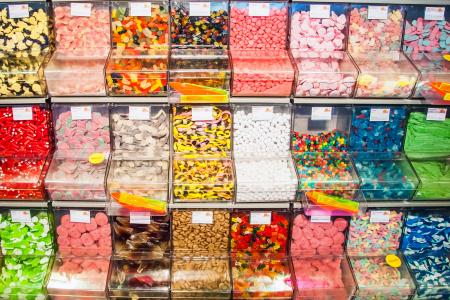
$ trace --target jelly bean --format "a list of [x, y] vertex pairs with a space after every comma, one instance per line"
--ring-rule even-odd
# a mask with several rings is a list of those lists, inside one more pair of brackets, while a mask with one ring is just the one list
[[418, 160], [411, 160], [411, 163], [416, 173], [420, 180], [420, 184], [415, 195], [414, 200], [445, 200], [450, 199], [450, 191], [447, 189], [443, 189], [442, 186], [447, 186], [450, 182], [450, 161], [447, 159], [422, 159]]

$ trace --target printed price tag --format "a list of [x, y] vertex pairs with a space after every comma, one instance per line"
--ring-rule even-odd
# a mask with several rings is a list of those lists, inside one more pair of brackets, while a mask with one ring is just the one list
[[332, 108], [333, 107], [312, 107], [311, 114], [311, 120], [331, 120]]
[[210, 2], [190, 2], [189, 5], [189, 16], [210, 16], [210, 12], [211, 10], [210, 6]]
[[368, 9], [368, 19], [386, 20], [388, 17], [388, 6], [370, 6], [369, 4]]
[[70, 222], [83, 223], [90, 223], [90, 215], [89, 211], [74, 210], [70, 210]]
[[130, 212], [130, 223], [133, 224], [143, 224], [147, 225], [151, 223], [151, 219], [150, 212]]
[[312, 215], [310, 220], [311, 220], [312, 223], [327, 223], [331, 222], [331, 218], [330, 216], [318, 215]]
[[213, 212], [211, 211], [192, 211], [192, 224], [213, 224]]
[[330, 16], [330, 5], [323, 4], [325, 5], [310, 5], [310, 13], [309, 11], [310, 18], [329, 18]]
[[11, 210], [11, 218], [12, 222], [19, 223], [30, 223], [32, 222], [30, 210]]
[[151, 10], [152, 3], [150, 2], [130, 2], [129, 4], [130, 12], [130, 16], [137, 16], [135, 17], [144, 16], [142, 17], [150, 16], [152, 15]]
[[192, 120], [195, 121], [210, 121], [214, 119], [213, 114], [213, 108], [212, 106], [208, 106], [202, 107], [204, 106], [200, 107], [192, 107]]
[[250, 219], [250, 224], [253, 225], [268, 225], [271, 223], [271, 219], [272, 215], [271, 212], [251, 212]]
[[371, 109], [370, 114], [370, 120], [371, 122], [384, 121], [384, 122], [389, 121], [390, 117], [390, 109], [382, 108], [384, 109]]
[[445, 121], [447, 112], [447, 109], [445, 108], [428, 108], [426, 120], [437, 121]]
[[390, 220], [390, 212], [388, 211], [371, 211], [370, 218], [370, 223], [388, 223]]
[[15, 121], [32, 120], [33, 118], [32, 107], [14, 107], [12, 108], [13, 116], [13, 120]]
[[89, 17], [91, 16], [92, 4], [90, 3], [71, 3], [71, 16], [78, 16], [85, 17]]
[[17, 18], [28, 18], [29, 16], [29, 8], [28, 4], [20, 4], [16, 5], [8, 5], [9, 17], [10, 18], [12, 19]]
[[90, 120], [92, 117], [92, 107], [90, 106], [72, 106], [71, 108], [71, 112], [72, 120]]
[[445, 19], [445, 7], [426, 7], [425, 10], [425, 14], [424, 16], [425, 20], [431, 20], [440, 21]]
[[270, 14], [270, 3], [266, 3], [250, 2], [249, 5], [249, 16], [269, 16]]
[[150, 120], [150, 107], [146, 106], [129, 106], [129, 119], [132, 120]]
[[273, 117], [273, 111], [274, 107], [272, 106], [253, 106], [252, 109], [253, 120], [271, 120]]

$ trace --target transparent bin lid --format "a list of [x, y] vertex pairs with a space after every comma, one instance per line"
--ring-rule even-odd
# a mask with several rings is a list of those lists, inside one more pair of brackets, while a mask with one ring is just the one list
[[168, 298], [170, 291], [170, 258], [164, 257], [159, 259], [145, 260], [138, 259], [128, 260], [115, 257], [111, 263], [111, 272], [108, 283], [108, 289], [111, 297], [133, 298], [146, 299], [155, 299]]
[[325, 191], [317, 190], [307, 191], [299, 196], [306, 215], [311, 216], [323, 217], [325, 218], [329, 216], [351, 216], [365, 211], [367, 205], [364, 193], [360, 190], [346, 191], [350, 195], [339, 196], [327, 194]]
[[[63, 74], [67, 74], [82, 73], [88, 75], [94, 73], [104, 73], [105, 66], [109, 51], [103, 51], [97, 55], [73, 55], [57, 50], [53, 55], [48, 64], [46, 65], [45, 70], [46, 80], [58, 80]], [[70, 78], [73, 80], [75, 78]]]
[[59, 296], [74, 297], [105, 297], [108, 273], [110, 262], [109, 258], [75, 257], [66, 257], [56, 256], [54, 264], [47, 285], [48, 294], [53, 298], [58, 298]]
[[22, 189], [28, 189], [39, 188], [45, 176], [46, 168], [46, 158], [24, 158], [4, 157], [0, 157], [0, 188], [5, 189], [11, 188]]
[[431, 158], [429, 159], [424, 158], [420, 159], [414, 159], [410, 161], [412, 166], [420, 181], [417, 191], [414, 197], [414, 200], [446, 200], [450, 199], [450, 190], [442, 188], [450, 185], [450, 158]]
[[[283, 80], [292, 81], [294, 77], [294, 69], [288, 54], [287, 50], [230, 50], [232, 61], [234, 80], [245, 80], [250, 81], [255, 80], [259, 81], [278, 80]], [[255, 79], [255, 75], [259, 75], [259, 78]]]

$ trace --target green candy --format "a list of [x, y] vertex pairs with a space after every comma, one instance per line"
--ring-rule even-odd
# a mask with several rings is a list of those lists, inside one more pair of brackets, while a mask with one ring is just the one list
[[450, 163], [446, 160], [413, 160], [411, 162], [421, 182], [415, 196], [415, 200], [437, 200], [450, 199], [450, 190], [447, 188], [450, 184]]

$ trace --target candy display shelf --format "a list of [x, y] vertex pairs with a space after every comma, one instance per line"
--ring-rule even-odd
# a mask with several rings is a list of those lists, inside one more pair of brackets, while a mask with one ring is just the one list
[[61, 208], [68, 207], [87, 208], [105, 208], [106, 204], [105, 202], [95, 201], [52, 201], [52, 207], [63, 207]]
[[196, 209], [194, 208], [201, 209], [288, 209], [290, 206], [290, 204], [286, 202], [287, 203], [228, 203], [225, 202], [221, 203], [169, 203], [169, 207], [174, 209], [181, 208]]
[[[411, 5], [416, 4], [437, 5], [449, 5], [450, 1], [446, 0], [332, 0], [334, 1], [330, 1], [330, 3], [359, 3], [364, 4], [362, 3], [377, 4], [394, 4]], [[307, 2], [319, 2], [323, 3], [323, 1], [319, 0], [311, 0]], [[293, 2], [304, 2], [301, 0], [293, 0]]]
[[46, 98], [7, 98], [3, 99], [0, 99], [0, 104], [45, 104], [46, 102]]
[[416, 99], [372, 99], [350, 98], [309, 98], [297, 97], [293, 99], [295, 104], [349, 104], [364, 105], [379, 104], [402, 105], [419, 105], [426, 104], [424, 100]]
[[167, 103], [168, 101], [167, 97], [52, 97], [51, 100], [52, 103]]
[[249, 103], [262, 104], [266, 103], [271, 104], [269, 103], [276, 104], [283, 104], [290, 103], [290, 98], [288, 97], [231, 97], [230, 100], [231, 103]]

